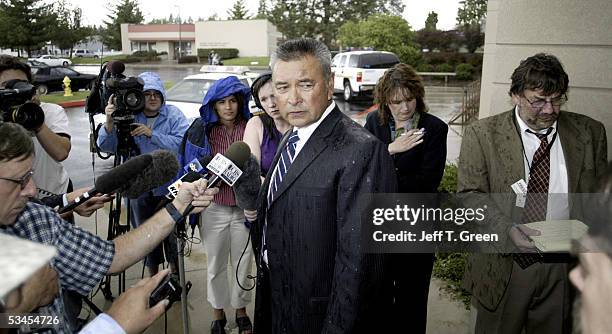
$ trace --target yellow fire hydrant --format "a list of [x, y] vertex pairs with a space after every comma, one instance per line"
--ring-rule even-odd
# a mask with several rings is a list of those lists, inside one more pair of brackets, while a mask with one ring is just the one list
[[64, 92], [65, 92], [63, 96], [67, 97], [72, 96], [73, 96], [72, 91], [70, 85], [71, 80], [70, 79], [68, 76], [65, 76], [63, 80]]

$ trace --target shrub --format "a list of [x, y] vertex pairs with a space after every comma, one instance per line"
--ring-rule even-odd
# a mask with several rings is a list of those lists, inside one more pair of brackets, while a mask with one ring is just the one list
[[226, 59], [237, 58], [239, 53], [239, 50], [234, 48], [207, 48], [203, 49], [198, 47], [197, 52], [197, 57], [201, 59], [200, 60], [205, 62], [206, 63], [207, 63], [208, 57], [209, 52], [214, 50], [219, 56], [221, 60]]
[[198, 59], [198, 57], [196, 56], [184, 56], [180, 58], [179, 57], [178, 62], [179, 64], [186, 63], [197, 63]]
[[474, 69], [474, 68], [471, 64], [463, 63], [456, 66], [456, 74], [457, 72], [456, 78], [459, 80], [472, 80]]
[[143, 58], [136, 57], [130, 56], [127, 57], [121, 60], [124, 63], [134, 63], [141, 62]]
[[453, 66], [447, 63], [443, 63], [436, 66], [435, 71], [438, 72], [453, 72]]
[[433, 72], [434, 67], [432, 65], [424, 63], [420, 64], [416, 67], [417, 72]]
[[408, 64], [414, 67], [421, 61], [422, 56], [420, 51], [412, 46], [403, 45], [393, 50], [399, 58], [402, 63]]
[[451, 163], [447, 163], [445, 167], [442, 179], [440, 184], [437, 190], [444, 193], [456, 193], [457, 189], [457, 177], [458, 165]]
[[466, 309], [470, 309], [470, 294], [461, 288], [461, 285], [468, 254], [464, 253], [437, 253], [432, 272], [433, 276], [442, 280], [447, 284], [441, 288], [447, 293], [450, 294], [451, 297], [460, 301], [465, 305]]

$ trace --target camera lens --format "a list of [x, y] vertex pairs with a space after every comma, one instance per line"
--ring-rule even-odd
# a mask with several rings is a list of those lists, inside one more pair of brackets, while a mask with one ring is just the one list
[[31, 102], [27, 102], [22, 105], [15, 108], [12, 113], [11, 117], [13, 122], [17, 123], [21, 125], [25, 128], [29, 130], [34, 130], [40, 128], [44, 122], [44, 113], [42, 109], [36, 104]]
[[143, 108], [144, 108], [144, 96], [142, 92], [137, 90], [130, 90], [125, 93], [124, 98], [124, 102], [127, 108], [131, 110], [139, 110]]

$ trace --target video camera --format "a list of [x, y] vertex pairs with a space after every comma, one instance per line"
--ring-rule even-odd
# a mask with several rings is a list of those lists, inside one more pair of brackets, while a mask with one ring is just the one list
[[2, 118], [5, 122], [13, 122], [21, 125], [28, 130], [32, 131], [40, 128], [44, 122], [44, 113], [40, 106], [30, 101], [35, 94], [35, 87], [26, 81], [16, 79], [8, 81], [5, 85], [5, 88], [0, 89], [0, 111]]

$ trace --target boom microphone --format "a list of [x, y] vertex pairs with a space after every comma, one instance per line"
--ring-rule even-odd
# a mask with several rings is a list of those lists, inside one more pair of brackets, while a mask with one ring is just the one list
[[178, 162], [174, 154], [167, 150], [156, 150], [151, 153], [152, 160], [150, 165], [141, 173], [137, 174], [133, 181], [129, 181], [125, 191], [126, 196], [131, 199], [135, 199], [144, 193], [163, 185], [174, 178], [178, 172], [179, 166]]
[[117, 75], [122, 74], [125, 70], [125, 65], [123, 62], [116, 60], [112, 60], [107, 63], [107, 71], [111, 73], [113, 75]]
[[257, 200], [261, 185], [261, 171], [260, 164], [252, 154], [246, 162], [243, 169], [243, 173], [236, 182], [233, 188], [238, 208], [239, 207], [246, 210], [255, 210], [257, 207]]
[[75, 199], [73, 202], [59, 209], [60, 214], [73, 210], [76, 207], [86, 201], [96, 193], [110, 193], [117, 189], [118, 189], [127, 184], [127, 181], [135, 177], [152, 163], [152, 159], [151, 155], [146, 154], [138, 156], [127, 161], [125, 163], [114, 168], [99, 177], [96, 181], [93, 188]]

